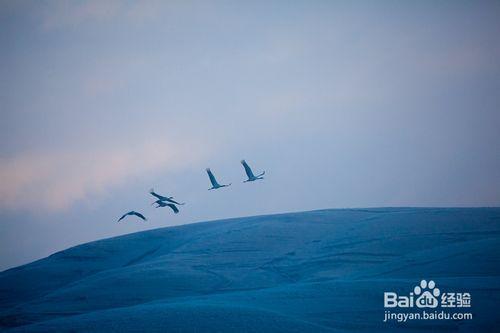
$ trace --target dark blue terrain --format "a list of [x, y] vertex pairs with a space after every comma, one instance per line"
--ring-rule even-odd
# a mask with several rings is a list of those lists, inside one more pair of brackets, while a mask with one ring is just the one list
[[[0, 273], [0, 330], [13, 331], [79, 332], [100, 331], [104, 332], [151, 331], [184, 332], [371, 332], [390, 330], [413, 331], [496, 331], [500, 325], [500, 208], [454, 209], [428, 208], [382, 208], [329, 210], [232, 219], [158, 229], [84, 244], [54, 254], [47, 258]], [[383, 291], [411, 292], [421, 279], [434, 280], [441, 290], [467, 291], [471, 294], [472, 320], [439, 320], [384, 323]]]

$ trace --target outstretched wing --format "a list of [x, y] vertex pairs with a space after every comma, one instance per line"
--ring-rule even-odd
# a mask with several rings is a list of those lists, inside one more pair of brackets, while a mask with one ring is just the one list
[[154, 189], [151, 189], [149, 193], [158, 199], [164, 201], [168, 199], [168, 198], [158, 194], [154, 192]]
[[119, 218], [120, 219], [116, 222], [119, 222], [123, 219], [128, 215], [130, 214], [128, 213], [125, 214]]
[[180, 203], [172, 199], [168, 199], [165, 201], [167, 201], [174, 204], [180, 205], [184, 205], [186, 203]]
[[147, 219], [142, 214], [137, 212], [133, 212], [133, 215], [135, 215], [144, 220], [145, 222]]
[[215, 178], [215, 177], [211, 171], [210, 168], [207, 168], [206, 171], [209, 177], [211, 183], [213, 187], [220, 187], [220, 186]]
[[242, 164], [249, 179], [251, 179], [255, 178], [255, 177], [250, 167], [245, 160], [241, 160], [241, 164]]
[[177, 208], [175, 204], [168, 204], [168, 206], [172, 209], [175, 214], [179, 213], [179, 209]]

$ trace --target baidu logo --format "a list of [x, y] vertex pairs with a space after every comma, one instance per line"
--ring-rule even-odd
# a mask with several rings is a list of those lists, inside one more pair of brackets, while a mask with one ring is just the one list
[[411, 292], [407, 295], [399, 295], [395, 292], [384, 292], [384, 308], [411, 308], [415, 307], [420, 308], [435, 308], [439, 306], [444, 307], [470, 307], [471, 301], [471, 297], [470, 293], [462, 293], [448, 292], [444, 293], [438, 288], [433, 280], [428, 281], [426, 280], [421, 280], [419, 284], [413, 288], [413, 292]]
[[440, 294], [440, 290], [436, 286], [434, 281], [432, 280], [428, 282], [428, 284], [426, 280], [421, 280], [420, 284], [419, 286], [415, 286], [414, 291], [414, 296], [418, 296], [415, 302], [418, 308], [436, 308], [439, 302], [438, 298]]
[[[471, 307], [471, 294], [467, 292], [445, 292], [437, 288], [435, 281], [431, 280], [421, 280], [419, 284], [414, 287], [410, 293], [401, 295], [395, 292], [384, 292], [384, 308], [386, 308], [384, 313], [384, 322], [392, 321], [403, 322], [414, 320], [457, 320], [472, 319], [472, 313], [463, 311]], [[401, 311], [402, 307], [406, 310]], [[390, 311], [387, 308], [392, 308]]]
[[441, 293], [439, 289], [436, 286], [435, 282], [431, 279], [428, 283], [426, 280], [421, 280], [419, 285], [415, 286], [412, 293], [411, 291], [408, 296], [404, 295], [399, 295], [394, 292], [384, 292], [384, 307], [389, 308], [395, 307], [406, 308], [410, 308], [415, 306], [415, 305], [419, 308], [436, 308], [439, 303], [439, 297]]

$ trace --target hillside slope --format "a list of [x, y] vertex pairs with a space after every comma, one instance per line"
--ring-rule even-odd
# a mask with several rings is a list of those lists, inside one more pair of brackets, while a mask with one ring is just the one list
[[[206, 332], [297, 332], [376, 331], [392, 328], [474, 331], [493, 331], [500, 323], [498, 306], [500, 293], [500, 208], [454, 209], [420, 208], [381, 208], [330, 210], [232, 219], [158, 229], [84, 244], [54, 254], [44, 259], [0, 273], [0, 330], [19, 331], [135, 331]], [[441, 321], [384, 322], [383, 292], [388, 291], [409, 292], [422, 279], [432, 279], [443, 289], [471, 292], [473, 320]]]

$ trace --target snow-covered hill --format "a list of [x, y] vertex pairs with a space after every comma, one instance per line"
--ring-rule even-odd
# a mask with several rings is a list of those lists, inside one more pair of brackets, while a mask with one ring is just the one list
[[[0, 329], [16, 331], [83, 331], [254, 332], [292, 332], [381, 331], [387, 329], [493, 331], [500, 325], [499, 305], [500, 285], [500, 208], [456, 209], [416, 208], [381, 208], [331, 210], [242, 218], [157, 229], [80, 245], [35, 262], [0, 273]], [[413, 321], [404, 323], [384, 322], [383, 291], [411, 292], [421, 279], [434, 280], [441, 290], [451, 290], [471, 293], [473, 320], [447, 320]]]

